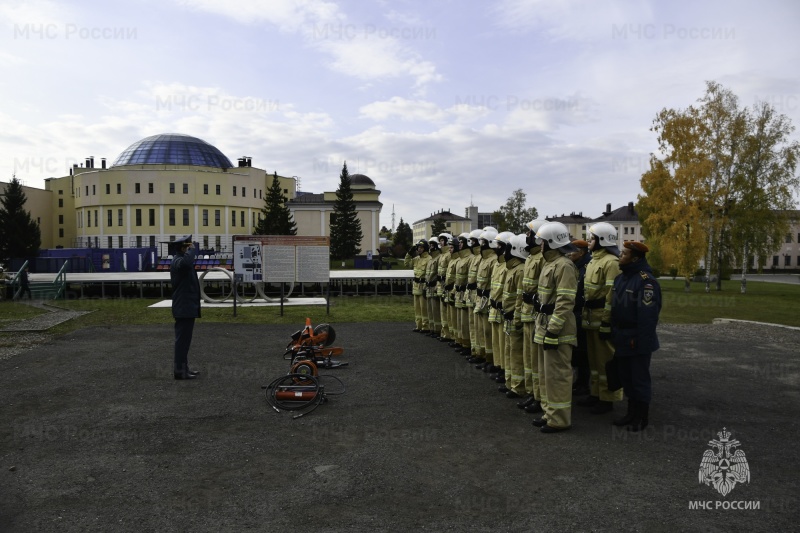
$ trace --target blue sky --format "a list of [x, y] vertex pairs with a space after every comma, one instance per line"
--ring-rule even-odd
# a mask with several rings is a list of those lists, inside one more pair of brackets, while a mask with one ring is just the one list
[[397, 221], [413, 222], [444, 208], [461, 215], [471, 202], [484, 212], [498, 209], [517, 188], [526, 191], [528, 204], [548, 216], [578, 212], [598, 217], [608, 203], [617, 208], [640, 195], [639, 179], [657, 145], [649, 126], [663, 107], [688, 107], [704, 94], [706, 80], [715, 80], [738, 95], [744, 107], [764, 99], [800, 126], [800, 3], [790, 0], [704, 2], [505, 0], [480, 2], [430, 1], [134, 0], [128, 2], [1, 0], [0, 13], [0, 180], [9, 181], [13, 173], [28, 186], [42, 187], [45, 177], [66, 175], [71, 164], [92, 156], [112, 161], [131, 143], [152, 134], [174, 132], [197, 136], [220, 148], [231, 160], [251, 155], [254, 166], [300, 178], [301, 191], [335, 190], [343, 160], [351, 172], [369, 175], [382, 192], [381, 225], [390, 226], [393, 206]]

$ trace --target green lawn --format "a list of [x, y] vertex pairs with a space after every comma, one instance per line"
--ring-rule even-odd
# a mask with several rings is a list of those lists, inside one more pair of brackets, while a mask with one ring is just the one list
[[[706, 293], [702, 283], [693, 283], [689, 293], [684, 292], [683, 281], [661, 280], [663, 299], [661, 323], [710, 323], [713, 318], [729, 318], [781, 324], [800, 327], [800, 314], [797, 309], [800, 298], [800, 285], [792, 285], [762, 282], [748, 282], [748, 294], [740, 294], [738, 281], [723, 282], [723, 291]], [[343, 296], [331, 298], [330, 315], [326, 314], [325, 306], [285, 307], [283, 317], [278, 307], [239, 307], [235, 318], [232, 309], [203, 309], [203, 321], [251, 324], [292, 324], [301, 327], [309, 316], [313, 323], [361, 322], [366, 323], [383, 321], [411, 323], [414, 318], [412, 298], [408, 296]], [[60, 334], [84, 327], [98, 325], [151, 324], [168, 323], [172, 321], [170, 309], [151, 309], [147, 307], [158, 300], [132, 298], [116, 299], [62, 300], [56, 304], [70, 309], [93, 312], [51, 329], [47, 333]], [[35, 316], [42, 311], [23, 304], [4, 301], [0, 303], [0, 323]]]

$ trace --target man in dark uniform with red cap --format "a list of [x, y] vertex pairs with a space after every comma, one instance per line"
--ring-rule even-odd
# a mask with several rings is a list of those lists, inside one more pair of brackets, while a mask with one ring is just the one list
[[611, 313], [611, 320], [614, 349], [614, 360], [624, 393], [628, 400], [628, 413], [621, 418], [614, 420], [614, 425], [627, 427], [629, 431], [642, 431], [649, 424], [649, 407], [652, 395], [650, 368], [651, 354], [659, 348], [659, 344], [656, 329], [662, 303], [660, 287], [646, 259], [646, 254], [649, 250], [645, 244], [635, 241], [625, 241], [619, 259], [620, 274], [614, 279]]
[[174, 379], [178, 380], [195, 379], [199, 373], [188, 368], [188, 352], [191, 344], [195, 319], [201, 317], [200, 290], [199, 282], [194, 266], [196, 251], [190, 235], [186, 235], [169, 244], [169, 250], [173, 257], [170, 268], [170, 275], [172, 287], [172, 313], [175, 320], [174, 371]]

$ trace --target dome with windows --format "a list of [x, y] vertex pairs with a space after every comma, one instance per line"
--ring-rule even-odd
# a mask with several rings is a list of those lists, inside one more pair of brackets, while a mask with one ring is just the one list
[[351, 182], [351, 188], [362, 189], [375, 189], [375, 183], [368, 176], [361, 174], [354, 174], [350, 176]]
[[212, 167], [224, 169], [233, 167], [229, 159], [216, 147], [198, 138], [183, 134], [171, 134], [154, 135], [140, 140], [131, 145], [120, 154], [110, 167], [118, 167], [134, 165], [147, 165], [151, 164], [164, 165], [187, 165]]

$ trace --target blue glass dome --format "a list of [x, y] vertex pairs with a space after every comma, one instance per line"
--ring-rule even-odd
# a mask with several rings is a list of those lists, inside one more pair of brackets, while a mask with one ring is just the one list
[[110, 167], [116, 167], [130, 165], [164, 164], [175, 165], [189, 165], [222, 168], [229, 168], [233, 167], [229, 159], [217, 148], [198, 138], [182, 134], [160, 134], [145, 138], [131, 145], [118, 156]]

